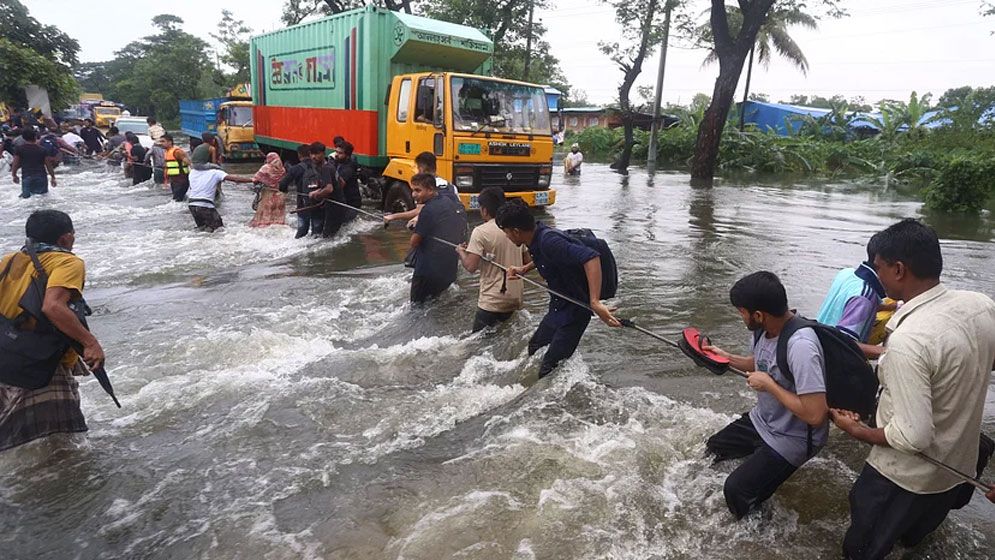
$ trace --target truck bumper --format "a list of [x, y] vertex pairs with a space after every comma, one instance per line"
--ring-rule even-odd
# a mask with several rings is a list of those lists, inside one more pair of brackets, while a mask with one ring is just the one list
[[[530, 207], [544, 207], [553, 205], [556, 200], [556, 189], [550, 189], [543, 191], [535, 191], [515, 192], [505, 193], [505, 197], [509, 200], [515, 198], [520, 199]], [[477, 198], [479, 193], [460, 193], [459, 197], [464, 206], [470, 210], [479, 210], [479, 204]]]

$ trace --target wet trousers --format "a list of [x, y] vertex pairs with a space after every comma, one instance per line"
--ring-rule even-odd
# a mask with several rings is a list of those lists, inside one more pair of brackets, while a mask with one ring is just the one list
[[189, 188], [189, 180], [188, 175], [178, 175], [169, 177], [170, 186], [172, 194], [172, 198], [174, 201], [181, 202], [185, 199]]
[[20, 198], [28, 198], [35, 194], [46, 194], [48, 191], [48, 179], [47, 175], [24, 175], [23, 172], [20, 179], [21, 185], [21, 193]]
[[421, 304], [440, 295], [452, 284], [452, 280], [447, 280], [418, 275], [414, 275], [412, 279], [410, 293], [410, 302], [417, 304]]
[[543, 319], [528, 344], [528, 352], [530, 356], [536, 353], [540, 348], [548, 346], [540, 367], [539, 374], [540, 379], [548, 375], [562, 361], [573, 355], [591, 319], [591, 315], [581, 316], [564, 323], [564, 317], [549, 312]]
[[485, 310], [478, 307], [475, 316], [472, 328], [472, 332], [477, 332], [486, 328], [491, 327], [508, 320], [514, 313], [513, 311], [509, 312], [494, 312]]
[[715, 462], [743, 457], [748, 458], [728, 476], [724, 484], [724, 494], [729, 511], [739, 519], [758, 507], [773, 495], [777, 488], [798, 469], [783, 458], [763, 441], [757, 432], [748, 414], [744, 415], [709, 438], [706, 443], [707, 451], [715, 455]]

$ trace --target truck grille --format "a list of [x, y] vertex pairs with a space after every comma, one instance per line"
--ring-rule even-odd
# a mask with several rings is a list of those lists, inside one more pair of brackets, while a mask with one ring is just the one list
[[474, 186], [472, 191], [478, 192], [484, 188], [493, 186], [502, 188], [506, 192], [518, 192], [540, 190], [545, 190], [549, 187], [538, 187], [539, 165], [475, 165], [474, 170]]

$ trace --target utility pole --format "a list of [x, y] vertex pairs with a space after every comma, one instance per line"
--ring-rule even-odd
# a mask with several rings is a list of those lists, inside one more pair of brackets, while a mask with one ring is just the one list
[[651, 167], [655, 165], [657, 157], [657, 134], [659, 130], [659, 123], [661, 116], [662, 90], [663, 86], [671, 20], [671, 15], [673, 8], [673, 2], [668, 0], [665, 10], [664, 30], [661, 48], [660, 62], [658, 72], [653, 112], [647, 158], [647, 164]]
[[524, 68], [522, 81], [529, 82], [530, 67], [532, 52], [533, 25], [534, 17], [534, 10], [535, 0], [529, 0], [529, 7], [527, 39], [524, 63]]

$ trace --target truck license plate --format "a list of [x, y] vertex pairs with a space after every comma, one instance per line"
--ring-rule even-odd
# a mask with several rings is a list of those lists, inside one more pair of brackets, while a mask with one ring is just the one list
[[535, 205], [548, 205], [549, 196], [547, 192], [536, 192], [535, 195]]
[[531, 153], [531, 145], [527, 143], [497, 142], [489, 142], [488, 147], [489, 155], [514, 156], [529, 156]]

